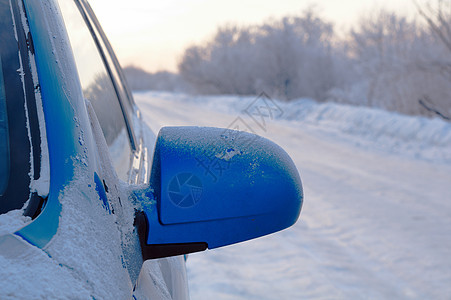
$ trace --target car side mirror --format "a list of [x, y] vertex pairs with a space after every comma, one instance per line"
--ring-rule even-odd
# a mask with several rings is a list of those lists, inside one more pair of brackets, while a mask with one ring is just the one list
[[165, 127], [160, 130], [156, 144], [149, 187], [134, 192], [142, 208], [142, 212], [137, 213], [135, 222], [138, 229], [144, 259], [159, 258], [211, 249], [263, 236], [286, 228], [294, 224], [299, 216], [303, 200], [303, 192], [300, 178], [294, 163], [285, 151], [273, 142], [253, 134], [233, 130], [203, 127]]

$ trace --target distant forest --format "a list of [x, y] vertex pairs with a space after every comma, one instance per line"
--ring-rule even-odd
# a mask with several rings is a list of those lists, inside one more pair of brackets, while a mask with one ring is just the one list
[[314, 9], [308, 9], [300, 14], [267, 21], [263, 24], [243, 27], [229, 25], [218, 28], [215, 35], [200, 45], [192, 45], [186, 49], [178, 65], [178, 73], [160, 72], [151, 74], [132, 66], [125, 68], [126, 75], [133, 90], [161, 90], [202, 94], [222, 94], [257, 95], [264, 91], [272, 97], [285, 101], [306, 97], [320, 101], [328, 101], [381, 108], [406, 114], [432, 116], [438, 115], [446, 120], [451, 114], [451, 1], [438, 0], [423, 6], [417, 5], [418, 13], [416, 18], [409, 19], [394, 12], [380, 10], [361, 18], [359, 22], [345, 34], [338, 34], [332, 23], [325, 19]]

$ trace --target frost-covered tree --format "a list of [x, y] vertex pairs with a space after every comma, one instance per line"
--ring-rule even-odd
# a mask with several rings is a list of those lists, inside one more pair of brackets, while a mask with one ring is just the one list
[[350, 43], [351, 55], [355, 61], [355, 66], [361, 80], [355, 84], [361, 88], [362, 99], [350, 101], [357, 102], [370, 106], [374, 106], [409, 114], [425, 114], [424, 108], [419, 104], [419, 100], [429, 98], [450, 99], [451, 91], [449, 83], [442, 75], [431, 68], [443, 54], [443, 48], [432, 35], [414, 20], [409, 20], [392, 12], [382, 11], [375, 12], [371, 17], [362, 18], [357, 27], [350, 32], [352, 38]]
[[435, 113], [448, 120], [451, 118], [451, 86], [451, 1], [435, 0], [422, 5], [415, 1], [419, 13], [426, 22], [428, 27], [427, 34], [434, 45], [434, 59], [429, 59], [429, 61], [421, 61], [421, 67], [430, 73], [438, 74], [442, 77], [440, 81], [448, 82], [448, 89], [442, 90], [442, 95], [425, 95], [422, 103], [425, 108]]
[[179, 65], [179, 70], [184, 79], [196, 87], [198, 92], [204, 93], [259, 94], [262, 90], [272, 95], [287, 99], [299, 97], [312, 97], [319, 100], [325, 100], [328, 90], [336, 85], [340, 77], [335, 67], [334, 50], [332, 46], [333, 26], [323, 20], [310, 8], [300, 16], [285, 17], [279, 20], [269, 20], [264, 25], [247, 27], [227, 26], [219, 28], [214, 37], [204, 46], [192, 46], [186, 50]]

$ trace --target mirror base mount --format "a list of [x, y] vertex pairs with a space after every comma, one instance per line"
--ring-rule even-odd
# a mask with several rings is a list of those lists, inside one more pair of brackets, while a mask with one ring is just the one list
[[150, 245], [146, 243], [147, 238], [148, 234], [148, 222], [144, 212], [136, 212], [135, 219], [135, 224], [134, 224], [137, 229], [142, 251], [143, 260], [161, 258], [180, 255], [197, 252], [203, 251], [207, 249], [208, 247], [207, 243], [186, 243], [164, 244], [154, 244]]

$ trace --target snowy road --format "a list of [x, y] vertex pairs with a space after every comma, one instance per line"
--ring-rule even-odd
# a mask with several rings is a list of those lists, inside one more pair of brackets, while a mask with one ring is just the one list
[[[291, 156], [299, 169], [304, 186], [305, 200], [300, 219], [292, 228], [270, 236], [216, 250], [190, 255], [187, 262], [191, 299], [378, 299], [406, 298], [411, 299], [450, 299], [451, 292], [451, 162], [432, 162], [385, 150], [373, 149], [368, 141], [357, 142], [339, 131], [300, 122], [281, 120], [268, 123], [265, 132], [254, 125], [255, 132], [280, 144]], [[163, 125], [192, 125], [226, 127], [239, 117], [245, 118], [239, 110], [224, 110], [224, 101], [182, 102], [185, 96], [166, 94], [138, 93], [134, 95], [148, 125], [156, 132]], [[241, 106], [238, 98], [234, 105]], [[242, 108], [249, 104], [243, 100]]]

